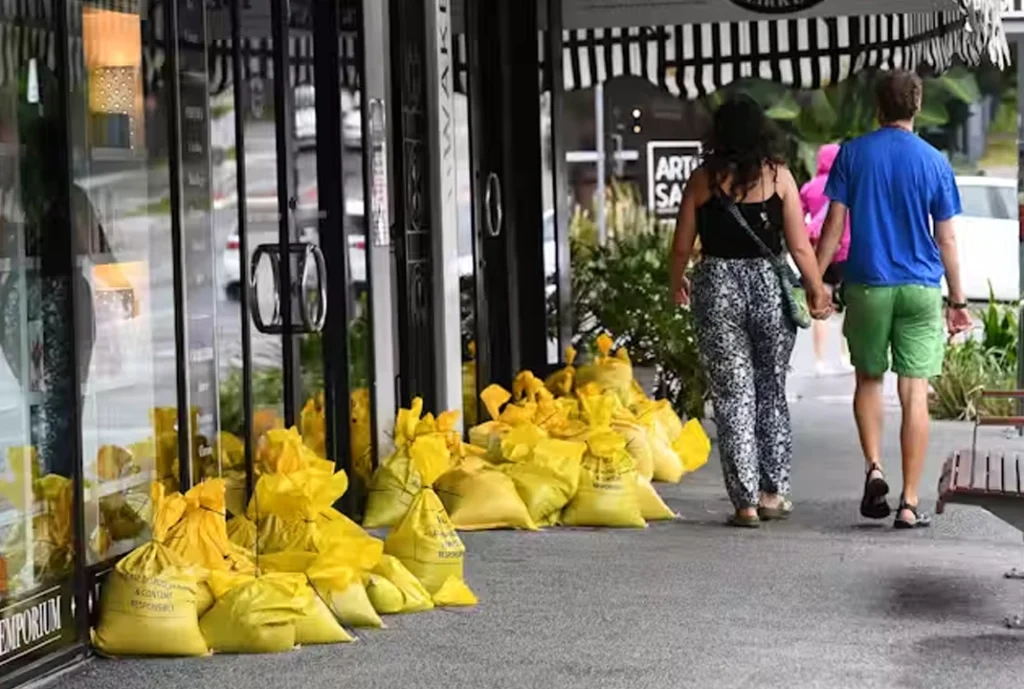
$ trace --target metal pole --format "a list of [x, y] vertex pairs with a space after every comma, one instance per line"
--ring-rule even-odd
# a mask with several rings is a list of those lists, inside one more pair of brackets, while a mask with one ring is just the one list
[[605, 195], [606, 165], [604, 107], [604, 94], [603, 83], [598, 83], [595, 87], [595, 126], [596, 148], [598, 156], [597, 165], [597, 174], [595, 198], [596, 202], [596, 214], [599, 242], [602, 246], [606, 242], [607, 234]]
[[[1024, 38], [1018, 38], [1015, 43], [1018, 75], [1017, 101], [1018, 109], [1018, 168], [1017, 172], [1018, 182], [1019, 237], [1019, 253], [1018, 257], [1019, 275], [1019, 292], [1024, 296]], [[1017, 389], [1024, 389], [1024, 309], [1019, 304], [1018, 309], [1017, 378]], [[1024, 415], [1024, 399], [1017, 401], [1018, 414]], [[1018, 429], [1020, 434], [1024, 436], [1024, 426]]]

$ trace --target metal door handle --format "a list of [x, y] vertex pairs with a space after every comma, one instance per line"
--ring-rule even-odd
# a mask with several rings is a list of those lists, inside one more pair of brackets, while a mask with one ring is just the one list
[[[327, 310], [326, 265], [322, 251], [315, 244], [306, 244], [301, 269], [300, 300], [302, 304], [301, 315], [305, 328], [305, 332], [310, 333], [322, 331], [326, 320]], [[308, 265], [311, 259], [316, 267], [318, 306], [314, 314], [310, 314], [311, 306], [307, 299], [309, 270]]]
[[[265, 334], [306, 334], [322, 331], [327, 313], [327, 293], [326, 262], [319, 247], [311, 243], [301, 242], [289, 244], [287, 261], [294, 256], [300, 256], [299, 279], [287, 287], [281, 284], [280, 262], [282, 258], [280, 244], [266, 244], [258, 246], [254, 251], [251, 262], [250, 286], [255, 304], [251, 310], [253, 322], [258, 331]], [[274, 288], [273, 299], [273, 312], [270, 322], [265, 322], [259, 308], [257, 270], [264, 257], [269, 258]], [[283, 294], [289, 299], [298, 296], [301, 327], [291, 324], [286, 328], [281, 316], [281, 299]], [[309, 285], [309, 265], [311, 259], [315, 267], [318, 281], [316, 302], [318, 306], [314, 311], [306, 297]]]
[[[252, 255], [250, 271], [250, 293], [254, 302], [251, 311], [253, 322], [259, 332], [267, 334], [279, 334], [283, 332], [280, 309], [280, 258], [279, 247], [274, 244], [265, 244], [257, 247]], [[269, 257], [271, 269], [273, 288], [273, 313], [270, 323], [264, 322], [259, 306], [257, 271], [259, 264], [264, 256]]]
[[488, 175], [485, 187], [484, 210], [488, 235], [493, 238], [500, 236], [503, 224], [503, 207], [501, 185], [500, 179], [496, 173], [492, 172]]

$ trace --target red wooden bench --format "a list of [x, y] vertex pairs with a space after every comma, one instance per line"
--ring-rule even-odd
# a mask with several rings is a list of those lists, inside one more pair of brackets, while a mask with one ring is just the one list
[[[981, 507], [1017, 529], [1024, 531], [1024, 467], [1019, 456], [1008, 457], [1004, 454], [995, 454], [978, 451], [977, 443], [978, 429], [982, 427], [997, 427], [1024, 428], [1024, 416], [992, 417], [979, 414], [975, 422], [971, 449], [959, 452], [949, 457], [943, 467], [939, 480], [937, 513], [941, 514], [949, 503], [967, 504]], [[1024, 400], [1024, 391], [984, 391], [981, 397], [989, 399], [1007, 399]], [[1007, 627], [1024, 630], [1024, 616], [1015, 616], [1006, 620]], [[1024, 579], [1024, 572], [1015, 568], [1006, 574], [1007, 578]]]

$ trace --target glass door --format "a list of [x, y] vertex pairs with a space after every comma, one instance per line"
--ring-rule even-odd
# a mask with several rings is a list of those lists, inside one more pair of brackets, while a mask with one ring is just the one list
[[[233, 108], [237, 108], [235, 140], [238, 197], [237, 228], [227, 235], [223, 292], [241, 326], [235, 369], [221, 376], [221, 414], [223, 429], [245, 441], [245, 471], [236, 473], [232, 485], [238, 488], [240, 475], [251, 479], [232, 501], [240, 508], [260, 469], [256, 457], [266, 434], [275, 429], [297, 427], [309, 449], [350, 471], [353, 499], [370, 470], [369, 344], [365, 217], [363, 212], [362, 119], [355, 45], [359, 35], [359, 3], [267, 0], [263, 3], [238, 3], [232, 42], [237, 42]], [[222, 336], [222, 350], [230, 346], [230, 338]], [[358, 509], [354, 500], [347, 510]]]

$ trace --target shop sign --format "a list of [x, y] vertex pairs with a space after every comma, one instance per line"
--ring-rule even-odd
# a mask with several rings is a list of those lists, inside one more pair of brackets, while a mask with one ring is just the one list
[[388, 189], [386, 115], [384, 101], [377, 98], [369, 99], [368, 106], [371, 160], [371, 231], [373, 246], [385, 247], [390, 245], [390, 227]]
[[61, 587], [54, 587], [0, 609], [0, 664], [6, 663], [61, 639], [65, 624], [71, 623], [71, 591]]
[[648, 187], [648, 207], [657, 219], [674, 219], [678, 213], [686, 183], [692, 173], [700, 164], [701, 144], [696, 141], [652, 141], [647, 144]]
[[732, 3], [742, 8], [752, 12], [771, 14], [783, 14], [800, 12], [811, 8], [821, 3], [824, 0], [731, 0]]

